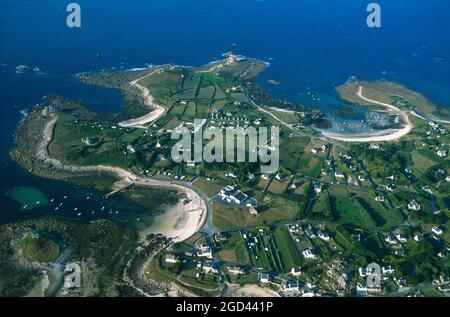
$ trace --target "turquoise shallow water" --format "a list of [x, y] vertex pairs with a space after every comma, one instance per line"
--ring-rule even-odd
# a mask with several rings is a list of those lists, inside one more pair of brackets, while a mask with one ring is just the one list
[[[330, 111], [339, 102], [334, 89], [353, 75], [361, 79], [378, 79], [383, 78], [400, 82], [422, 92], [439, 104], [450, 106], [450, 28], [448, 22], [450, 2], [446, 0], [378, 0], [382, 8], [382, 29], [368, 29], [365, 23], [367, 1], [361, 0], [296, 0], [288, 1], [266, 0], [137, 0], [125, 2], [117, 0], [77, 0], [82, 9], [82, 29], [68, 29], [65, 24], [66, 16], [65, 3], [58, 0], [7, 0], [2, 2], [0, 13], [0, 63], [8, 65], [0, 70], [0, 118], [1, 122], [0, 167], [2, 192], [15, 186], [34, 186], [44, 191], [48, 197], [84, 190], [70, 185], [36, 178], [23, 171], [10, 161], [7, 154], [12, 146], [12, 132], [22, 117], [22, 111], [37, 103], [45, 94], [61, 94], [83, 102], [94, 111], [106, 112], [120, 109], [121, 95], [116, 91], [87, 86], [73, 80], [76, 72], [143, 67], [149, 63], [158, 64], [172, 63], [186, 65], [201, 65], [220, 58], [222, 53], [229, 51], [265, 60], [271, 64], [258, 81], [277, 97]], [[0, 202], [4, 208], [0, 216], [5, 222], [16, 218], [15, 206], [3, 197]], [[42, 68], [40, 73], [16, 75], [15, 67], [18, 63]], [[282, 82], [278, 87], [267, 83], [270, 78]], [[97, 51], [102, 54], [101, 60], [96, 57]]]

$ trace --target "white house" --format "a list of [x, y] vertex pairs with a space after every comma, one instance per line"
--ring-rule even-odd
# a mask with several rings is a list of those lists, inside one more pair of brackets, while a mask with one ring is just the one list
[[421, 205], [414, 200], [412, 200], [408, 205], [408, 209], [417, 211], [421, 210]]
[[259, 277], [259, 281], [262, 283], [268, 283], [270, 282], [270, 278], [269, 274], [265, 273], [260, 273]]
[[328, 234], [320, 230], [318, 230], [317, 233], [318, 237], [323, 240], [325, 241], [329, 241], [330, 238]]
[[437, 226], [435, 226], [432, 228], [432, 232], [436, 234], [437, 235], [441, 235], [443, 232], [443, 230]]
[[446, 155], [447, 155], [445, 150], [441, 150], [441, 149], [436, 152], [439, 157], [446, 157]]
[[211, 249], [207, 246], [200, 245], [199, 249], [197, 253], [198, 258], [199, 257], [203, 257], [208, 259], [212, 259], [212, 253]]
[[314, 190], [318, 195], [322, 190], [322, 185], [319, 183], [315, 183], [314, 186]]
[[345, 177], [343, 173], [340, 171], [336, 170], [335, 173], [335, 177], [338, 178], [344, 178]]
[[248, 196], [241, 191], [236, 189], [232, 186], [229, 185], [225, 187], [220, 191], [220, 195], [222, 199], [222, 200], [226, 200], [228, 202], [232, 202], [236, 204], [241, 204], [247, 200]]
[[388, 265], [390, 266], [383, 266], [382, 269], [382, 273], [385, 275], [389, 275], [394, 273], [395, 272], [394, 268], [391, 267], [393, 266]]
[[416, 234], [415, 234], [413, 238], [414, 238], [415, 241], [420, 242], [418, 241], [423, 241], [424, 239], [424, 238], [423, 234], [418, 234], [420, 233]]
[[280, 290], [284, 292], [298, 292], [299, 290], [299, 283], [290, 281], [288, 282], [283, 283]]
[[385, 197], [383, 196], [377, 196], [376, 198], [375, 196], [375, 201], [380, 202], [384, 202], [385, 201]]
[[430, 187], [428, 186], [423, 186], [422, 189], [423, 191], [431, 195], [433, 194], [433, 193]]
[[398, 243], [396, 239], [391, 235], [389, 234], [385, 239], [385, 241], [391, 245], [397, 245]]
[[302, 272], [300, 267], [293, 267], [291, 270], [291, 274], [296, 277], [301, 275]]
[[239, 267], [234, 266], [230, 266], [229, 268], [228, 266], [228, 273], [235, 275], [241, 275], [245, 273], [243, 269]]
[[202, 268], [202, 271], [207, 274], [218, 274], [218, 270], [211, 264], [213, 263], [205, 263]]
[[136, 151], [136, 150], [130, 143], [128, 146], [127, 144], [127, 148], [128, 152], [133, 153], [137, 152]]
[[401, 243], [406, 243], [408, 241], [406, 236], [404, 234], [398, 233], [396, 236], [397, 240]]
[[177, 263], [179, 262], [179, 258], [177, 256], [170, 254], [166, 254], [165, 261], [167, 263]]
[[349, 154], [345, 153], [344, 154], [340, 153], [340, 156], [348, 160], [351, 160], [352, 158]]
[[313, 250], [309, 249], [307, 249], [303, 251], [303, 256], [307, 259], [316, 259], [317, 255], [315, 254]]

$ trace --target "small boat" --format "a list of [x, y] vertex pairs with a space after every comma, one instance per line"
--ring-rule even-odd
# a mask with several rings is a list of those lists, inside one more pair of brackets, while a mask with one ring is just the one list
[[104, 205], [101, 209], [102, 212], [105, 208]]
[[77, 216], [81, 216], [83, 214], [81, 212], [77, 214]]
[[76, 207], [72, 210], [77, 211], [79, 209]]
[[64, 196], [63, 199], [65, 199], [69, 196]]
[[54, 201], [53, 197], [50, 201], [50, 202], [54, 202]]
[[57, 207], [53, 210], [57, 211], [59, 208], [60, 207]]
[[21, 208], [25, 209], [29, 207], [29, 206], [30, 205], [26, 205]]

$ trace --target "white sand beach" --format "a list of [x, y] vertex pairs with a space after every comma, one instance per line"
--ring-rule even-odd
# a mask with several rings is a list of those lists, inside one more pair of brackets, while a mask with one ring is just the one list
[[112, 174], [118, 177], [122, 183], [126, 183], [135, 184], [139, 186], [144, 186], [174, 189], [184, 194], [186, 198], [179, 209], [163, 215], [165, 217], [176, 217], [163, 225], [164, 234], [176, 242], [184, 241], [199, 231], [206, 221], [208, 210], [207, 204], [199, 194], [191, 188], [183, 186], [179, 183], [175, 184], [170, 181], [157, 180], [146, 177], [138, 176], [124, 169], [105, 165], [87, 166], [77, 166], [65, 165], [57, 159], [50, 157], [48, 150], [48, 144], [52, 141], [54, 128], [58, 117], [54, 114], [48, 114], [44, 110], [42, 116], [51, 116], [44, 128], [42, 138], [42, 142], [37, 146], [36, 158], [47, 164], [51, 165], [53, 169], [55, 169], [74, 174], [94, 174], [103, 173]]
[[131, 86], [136, 87], [140, 91], [144, 101], [145, 105], [152, 109], [152, 111], [145, 115], [140, 117], [119, 122], [119, 126], [124, 127], [146, 128], [142, 126], [152, 122], [159, 118], [165, 113], [166, 109], [160, 105], [155, 102], [153, 97], [150, 93], [149, 89], [137, 83], [141, 80], [153, 74], [159, 70], [156, 70], [146, 75], [131, 82], [130, 83]]
[[363, 90], [363, 86], [359, 86], [357, 94], [358, 97], [367, 102], [385, 107], [388, 112], [397, 113], [404, 119], [405, 125], [400, 129], [391, 129], [373, 132], [374, 133], [348, 134], [343, 134], [335, 133], [327, 131], [322, 131], [323, 136], [332, 139], [348, 142], [385, 142], [397, 140], [411, 132], [413, 128], [413, 125], [410, 120], [406, 111], [402, 111], [402, 110], [392, 105], [367, 98], [362, 94]]

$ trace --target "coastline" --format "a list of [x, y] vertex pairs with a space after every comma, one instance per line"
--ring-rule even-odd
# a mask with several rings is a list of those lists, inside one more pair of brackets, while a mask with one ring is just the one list
[[48, 151], [48, 146], [52, 140], [55, 126], [58, 118], [57, 114], [50, 112], [46, 106], [40, 113], [40, 119], [44, 121], [44, 126], [40, 136], [40, 142], [35, 145], [34, 156], [29, 159], [35, 164], [43, 165], [52, 170], [52, 174], [56, 172], [67, 175], [108, 174], [115, 176], [122, 182], [145, 187], [160, 187], [174, 189], [184, 194], [186, 198], [183, 208], [184, 225], [175, 228], [166, 232], [168, 238], [172, 239], [173, 242], [180, 242], [186, 240], [200, 230], [206, 220], [208, 212], [208, 208], [206, 203], [200, 195], [192, 189], [179, 183], [175, 184], [169, 181], [162, 181], [144, 177], [138, 176], [124, 169], [105, 165], [87, 166], [83, 166], [65, 165], [55, 158], [51, 157]]
[[153, 74], [159, 70], [158, 68], [154, 71], [149, 73], [144, 76], [134, 80], [130, 82], [130, 86], [137, 88], [140, 92], [146, 106], [154, 110], [140, 117], [127, 120], [118, 123], [119, 126], [129, 128], [127, 127], [141, 128], [145, 128], [143, 125], [154, 121], [161, 117], [166, 112], [165, 108], [155, 102], [153, 97], [150, 93], [149, 89], [137, 83], [141, 80]]
[[367, 98], [363, 94], [363, 86], [358, 86], [358, 91], [356, 92], [356, 96], [366, 102], [384, 107], [389, 112], [394, 113], [398, 113], [403, 119], [405, 123], [404, 127], [400, 129], [392, 129], [384, 130], [372, 133], [368, 133], [354, 134], [352, 135], [335, 133], [321, 130], [322, 133], [325, 137], [340, 141], [351, 142], [386, 142], [393, 141], [397, 140], [406, 135], [410, 133], [414, 127], [410, 120], [406, 111], [403, 111], [396, 107], [392, 105]]

